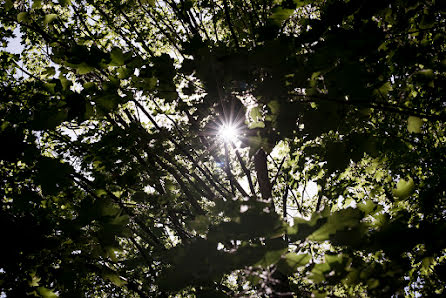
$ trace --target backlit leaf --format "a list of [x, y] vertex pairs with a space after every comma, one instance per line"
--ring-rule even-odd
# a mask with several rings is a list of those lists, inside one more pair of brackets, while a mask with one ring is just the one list
[[54, 298], [59, 296], [51, 290], [47, 288], [43, 287], [39, 287], [38, 289], [37, 287], [37, 292], [42, 296], [40, 297], [47, 298]]
[[29, 14], [26, 12], [20, 12], [17, 16], [17, 20], [20, 22], [27, 22], [29, 19]]
[[410, 177], [406, 179], [400, 179], [396, 185], [396, 187], [393, 191], [393, 195], [399, 198], [400, 199], [405, 199], [409, 197], [413, 192], [415, 188], [414, 180]]
[[49, 24], [51, 23], [57, 18], [57, 14], [47, 14], [46, 16], [45, 14], [44, 22], [45, 24]]
[[421, 118], [414, 116], [409, 116], [407, 122], [408, 120], [407, 128], [410, 133], [421, 133], [421, 129], [423, 122]]

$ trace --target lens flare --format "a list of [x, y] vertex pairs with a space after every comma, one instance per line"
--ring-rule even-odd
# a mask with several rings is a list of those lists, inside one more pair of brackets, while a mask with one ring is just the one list
[[237, 138], [239, 133], [236, 127], [232, 125], [222, 125], [218, 133], [219, 138], [226, 142], [234, 142]]

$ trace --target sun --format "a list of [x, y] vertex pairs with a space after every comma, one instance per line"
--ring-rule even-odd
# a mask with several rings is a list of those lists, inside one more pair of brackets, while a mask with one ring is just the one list
[[208, 138], [207, 144], [210, 151], [219, 150], [223, 149], [222, 144], [225, 144], [224, 148], [238, 148], [242, 145], [245, 138], [245, 109], [240, 107], [236, 108], [240, 105], [232, 104], [227, 104], [215, 110], [215, 117], [208, 122], [200, 134]]
[[236, 126], [228, 124], [222, 124], [218, 132], [218, 137], [222, 140], [226, 142], [233, 142], [238, 139], [239, 133], [239, 132]]

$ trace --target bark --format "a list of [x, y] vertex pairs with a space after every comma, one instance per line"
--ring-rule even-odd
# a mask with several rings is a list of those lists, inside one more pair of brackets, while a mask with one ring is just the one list
[[[272, 186], [269, 179], [267, 164], [267, 155], [263, 149], [259, 149], [256, 153], [254, 157], [254, 163], [260, 190], [261, 196], [264, 201], [271, 201], [272, 208], [272, 212], [274, 212], [274, 202], [272, 199]], [[277, 270], [276, 269], [272, 275], [273, 280], [269, 286], [270, 286], [273, 291], [272, 297], [293, 297], [290, 287], [289, 283], [288, 276]]]
[[259, 186], [262, 199], [266, 201], [271, 199], [272, 197], [271, 191], [272, 191], [271, 183], [270, 183], [268, 175], [267, 161], [267, 157], [265, 152], [263, 149], [259, 149], [256, 153], [254, 157], [254, 162], [255, 168], [257, 175], [257, 179]]

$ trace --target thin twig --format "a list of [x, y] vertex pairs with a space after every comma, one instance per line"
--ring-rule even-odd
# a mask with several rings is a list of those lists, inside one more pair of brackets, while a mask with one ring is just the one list
[[235, 191], [233, 182], [232, 175], [230, 168], [230, 166], [229, 162], [230, 162], [229, 158], [228, 149], [226, 143], [224, 144], [225, 158], [225, 170], [230, 183], [232, 195], [234, 196], [235, 195]]
[[283, 165], [286, 158], [286, 156], [284, 156], [280, 164], [276, 174], [271, 184], [271, 187], [275, 187], [274, 186], [277, 180], [279, 175], [280, 175], [281, 169]]
[[288, 188], [289, 192], [291, 192], [291, 193], [298, 208], [300, 213], [303, 214], [302, 206], [299, 203], [296, 196], [295, 195], [292, 189], [287, 185], [286, 187]]
[[256, 198], [256, 194], [254, 186], [251, 175], [248, 169], [247, 168], [245, 163], [240, 155], [240, 154], [235, 146], [235, 145], [232, 141], [231, 143], [235, 151], [236, 156], [241, 166], [244, 173], [247, 178], [250, 189], [253, 197]]

